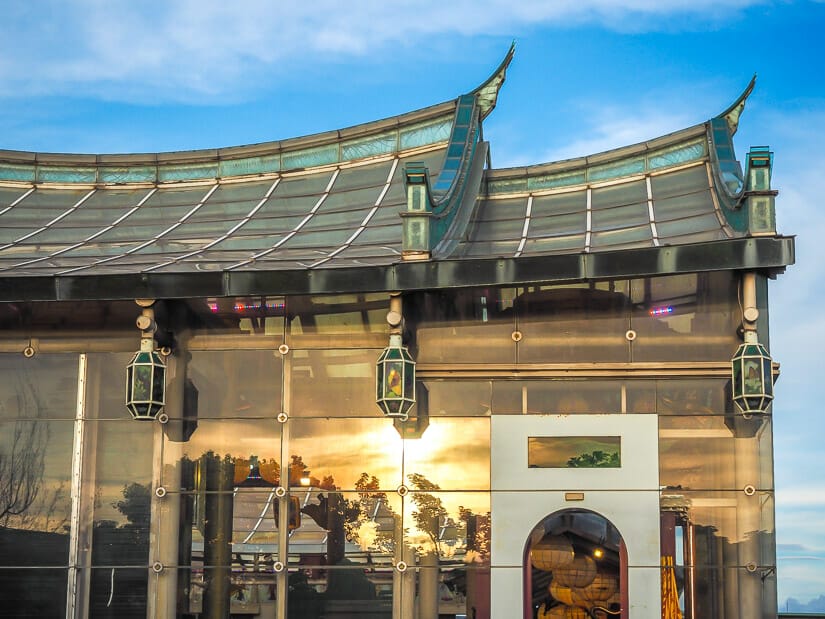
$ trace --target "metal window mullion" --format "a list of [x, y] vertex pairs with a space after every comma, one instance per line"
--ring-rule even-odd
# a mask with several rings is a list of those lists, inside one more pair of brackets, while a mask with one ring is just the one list
[[[284, 497], [276, 498], [279, 503], [278, 538], [278, 557], [284, 566], [288, 566], [289, 540], [288, 522], [289, 518], [289, 503], [291, 495], [289, 491], [289, 479], [290, 475], [289, 456], [290, 452], [289, 439], [291, 404], [291, 357], [293, 353], [290, 349], [282, 358], [281, 371], [281, 409], [287, 416], [287, 421], [281, 424], [280, 467], [280, 486], [286, 488], [287, 492]], [[276, 595], [277, 617], [287, 617], [288, 569], [276, 574]], [[290, 328], [289, 322], [284, 320], [284, 344]]]
[[81, 499], [84, 444], [84, 421], [85, 399], [87, 372], [87, 357], [86, 353], [80, 353], [78, 363], [78, 372], [76, 406], [73, 437], [72, 460], [70, 529], [69, 540], [68, 575], [66, 609], [66, 619], [73, 619], [78, 616], [78, 593], [80, 578], [80, 533]]

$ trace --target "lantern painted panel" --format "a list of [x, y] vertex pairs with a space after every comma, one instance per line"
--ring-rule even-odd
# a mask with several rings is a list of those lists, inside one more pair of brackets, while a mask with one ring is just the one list
[[142, 350], [137, 352], [127, 367], [127, 386], [126, 405], [135, 420], [154, 420], [160, 412], [165, 404], [166, 368], [159, 354], [153, 350]]
[[377, 361], [376, 384], [376, 401], [386, 416], [406, 418], [415, 401], [415, 364], [407, 348], [401, 345], [401, 335], [394, 334], [390, 338], [390, 344], [382, 353]]
[[738, 410], [743, 414], [764, 413], [772, 400], [773, 394], [772, 360], [766, 348], [757, 342], [754, 337], [748, 337], [749, 341], [740, 345], [732, 360], [732, 398]]

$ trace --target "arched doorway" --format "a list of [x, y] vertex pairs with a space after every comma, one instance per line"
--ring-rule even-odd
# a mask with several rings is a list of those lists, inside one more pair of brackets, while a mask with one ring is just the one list
[[607, 518], [593, 511], [582, 509], [565, 509], [547, 516], [534, 527], [526, 541], [524, 551], [524, 619], [623, 619], [627, 617], [627, 552], [620, 532]]

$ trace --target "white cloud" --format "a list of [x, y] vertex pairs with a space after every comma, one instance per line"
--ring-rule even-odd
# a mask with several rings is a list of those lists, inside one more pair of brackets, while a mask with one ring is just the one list
[[[34, 3], [19, 3], [6, 9], [0, 29], [0, 92], [22, 95], [85, 93], [123, 100], [149, 99], [186, 100], [216, 96], [237, 96], [239, 88], [249, 89], [250, 74], [265, 82], [277, 79], [284, 69], [302, 65], [308, 61], [332, 63], [364, 54], [383, 54], [410, 46], [418, 46], [438, 35], [511, 35], [532, 26], [566, 26], [592, 22], [614, 30], [670, 30], [720, 21], [762, 1], [758, 0], [561, 0], [554, 2], [531, 0], [514, 3], [502, 0], [440, 2], [370, 1], [347, 3], [325, 0], [309, 3], [275, 3], [253, 0], [237, 6], [215, 0], [146, 1], [140, 2], [89, 0], [67, 3], [53, 1]], [[691, 20], [673, 19], [678, 15], [689, 15]]]

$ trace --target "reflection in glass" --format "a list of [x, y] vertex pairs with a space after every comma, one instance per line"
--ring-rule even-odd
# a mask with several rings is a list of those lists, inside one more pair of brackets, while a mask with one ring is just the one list
[[[65, 616], [67, 578], [68, 572], [67, 568], [57, 569], [20, 569], [19, 563], [13, 568], [0, 568], [0, 617], [61, 617]], [[0, 542], [1, 555], [8, 547], [5, 543]]]
[[[226, 418], [275, 417], [282, 409], [281, 399], [283, 356], [276, 350], [228, 350], [224, 351], [192, 351], [185, 374], [192, 382], [198, 393], [196, 414], [199, 419]], [[173, 419], [175, 413], [167, 411]]]
[[621, 468], [621, 436], [576, 436], [574, 437], [528, 437], [528, 468]]

